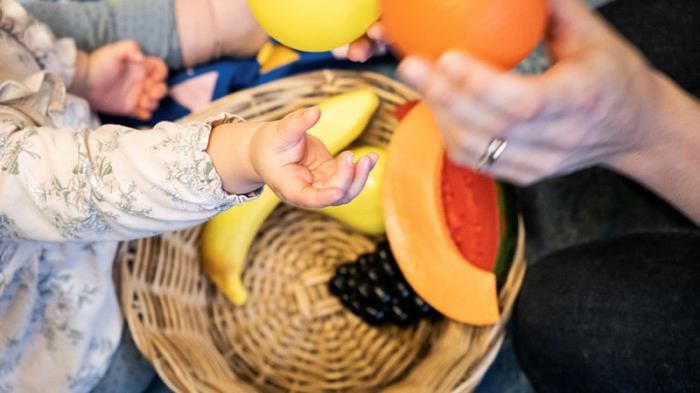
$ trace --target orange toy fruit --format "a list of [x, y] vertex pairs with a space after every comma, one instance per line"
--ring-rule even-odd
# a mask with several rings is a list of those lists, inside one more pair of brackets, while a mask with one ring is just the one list
[[535, 48], [545, 32], [548, 13], [548, 0], [382, 0], [383, 13], [382, 22], [391, 40], [403, 54], [424, 56], [434, 60], [450, 49], [460, 50], [494, 66], [509, 69], [516, 65]]
[[[488, 325], [497, 322], [499, 318], [496, 275], [492, 272], [480, 269], [464, 259], [453, 239], [446, 222], [442, 197], [444, 150], [436, 123], [427, 105], [421, 102], [412, 110], [394, 132], [388, 151], [384, 181], [384, 206], [386, 230], [395, 257], [404, 275], [417, 294], [445, 316], [460, 322], [476, 325]], [[475, 206], [473, 213], [478, 214], [482, 205]], [[494, 202], [490, 211], [496, 214], [496, 206]], [[492, 196], [495, 201], [495, 189]]]

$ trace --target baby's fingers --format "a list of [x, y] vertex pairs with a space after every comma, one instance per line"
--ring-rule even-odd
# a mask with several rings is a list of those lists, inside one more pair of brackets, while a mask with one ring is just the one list
[[321, 184], [316, 186], [320, 188], [327, 188], [331, 187], [340, 189], [344, 191], [348, 189], [352, 182], [354, 173], [353, 160], [353, 154], [350, 152], [343, 152], [339, 157], [335, 159], [335, 163], [334, 173], [330, 174], [330, 177]]
[[142, 96], [139, 102], [139, 109], [140, 109], [152, 112], [153, 111], [158, 107], [159, 101], [159, 100], [151, 98], [150, 96], [146, 95], [142, 95]]
[[152, 116], [152, 111], [140, 108], [137, 108], [134, 114], [135, 117], [140, 120], [145, 121], [150, 120]]
[[149, 94], [150, 97], [155, 100], [161, 100], [167, 94], [168, 88], [167, 90], [167, 85], [163, 83], [157, 83], [151, 87]]
[[136, 64], [142, 63], [145, 59], [145, 57], [141, 50], [139, 45], [135, 41], [129, 40], [124, 40], [112, 44], [114, 49], [115, 53], [119, 56], [125, 61]]
[[159, 58], [155, 57], [147, 57], [146, 59], [148, 70], [148, 74], [151, 79], [158, 81], [163, 81], [167, 78], [168, 74], [168, 70], [167, 66], [164, 61]]
[[289, 181], [288, 186], [289, 191], [282, 193], [282, 198], [289, 203], [304, 208], [320, 208], [330, 206], [343, 197], [344, 191], [340, 189], [331, 187], [329, 188], [317, 188], [300, 178]]
[[352, 182], [342, 198], [334, 203], [334, 205], [342, 205], [350, 202], [360, 194], [364, 188], [369, 177], [370, 172], [375, 166], [378, 160], [378, 156], [375, 154], [371, 154], [360, 158], [354, 166], [354, 174]]

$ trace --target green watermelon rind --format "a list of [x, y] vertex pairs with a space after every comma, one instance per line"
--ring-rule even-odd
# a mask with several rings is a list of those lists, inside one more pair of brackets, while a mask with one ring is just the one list
[[500, 235], [499, 248], [496, 263], [493, 271], [497, 279], [497, 284], [499, 291], [506, 282], [514, 259], [517, 246], [518, 236], [518, 212], [517, 199], [514, 187], [504, 183], [496, 182], [499, 210], [499, 218], [501, 231]]

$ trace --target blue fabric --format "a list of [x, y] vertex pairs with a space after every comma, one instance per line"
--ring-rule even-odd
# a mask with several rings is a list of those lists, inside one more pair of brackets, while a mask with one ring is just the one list
[[514, 350], [512, 338], [512, 326], [509, 326], [509, 332], [505, 339], [503, 344], [497, 357], [480, 384], [473, 393], [536, 393], [524, 372], [522, 371]]

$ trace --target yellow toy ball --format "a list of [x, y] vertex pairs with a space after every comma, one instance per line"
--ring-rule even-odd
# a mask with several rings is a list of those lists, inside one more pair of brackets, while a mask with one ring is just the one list
[[272, 38], [293, 49], [310, 52], [318, 52], [331, 50], [345, 45], [362, 36], [373, 23], [379, 18], [380, 12], [379, 0], [247, 0], [253, 14], [263, 28]]

